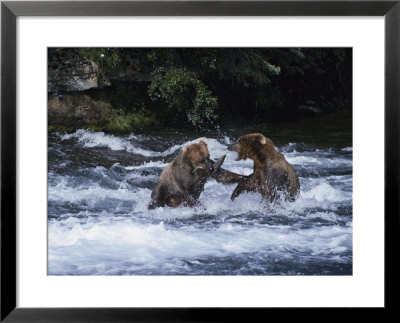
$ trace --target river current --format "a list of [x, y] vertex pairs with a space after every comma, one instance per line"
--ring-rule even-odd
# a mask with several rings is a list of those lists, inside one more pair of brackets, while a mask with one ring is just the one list
[[152, 191], [160, 173], [174, 158], [181, 148], [202, 139], [206, 141], [212, 160], [227, 154], [222, 167], [234, 172], [247, 175], [252, 172], [252, 160], [235, 161], [236, 153], [227, 150], [227, 146], [241, 135], [249, 132], [244, 130], [189, 132], [173, 129], [117, 136], [89, 130], [78, 130], [73, 133], [49, 133], [48, 144], [48, 275], [352, 275], [352, 154], [351, 133], [340, 133], [326, 129], [317, 139], [315, 135], [296, 135], [290, 127], [281, 132], [256, 129], [273, 140], [276, 147], [296, 170], [300, 179], [301, 191], [297, 201], [270, 205], [261, 202], [261, 196], [254, 193], [243, 193], [233, 203], [229, 198], [236, 185], [223, 185], [209, 178], [196, 207], [147, 209]]

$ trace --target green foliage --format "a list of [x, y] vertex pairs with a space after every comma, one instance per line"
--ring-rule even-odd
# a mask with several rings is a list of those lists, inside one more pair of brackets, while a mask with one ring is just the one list
[[116, 67], [120, 61], [120, 56], [117, 49], [113, 48], [79, 48], [79, 52], [88, 59], [93, 61], [100, 67], [102, 71], [106, 73]]
[[148, 91], [151, 99], [155, 101], [160, 100], [164, 101], [169, 109], [179, 117], [183, 114], [192, 125], [197, 125], [202, 124], [205, 120], [216, 119], [215, 111], [218, 107], [217, 100], [212, 94], [205, 84], [197, 78], [195, 73], [191, 72], [186, 68], [176, 67], [169, 68], [159, 67], [153, 73], [153, 80], [150, 85]]
[[281, 68], [278, 66], [271, 64], [265, 56], [263, 56], [261, 51], [256, 49], [228, 49], [228, 56], [223, 52], [221, 53], [218, 65], [219, 74], [221, 79], [226, 78], [231, 79], [236, 84], [244, 87], [248, 87], [253, 85], [262, 87], [268, 85], [271, 81], [271, 76], [276, 76], [280, 74]]
[[135, 130], [147, 128], [151, 127], [157, 124], [157, 122], [154, 116], [144, 113], [127, 113], [120, 111], [115, 112], [109, 120], [105, 127], [102, 127], [102, 130], [113, 133], [129, 133]]
[[[352, 48], [79, 48], [80, 53], [89, 59], [95, 61], [106, 76], [118, 76], [120, 72], [135, 73], [145, 77], [117, 83], [101, 90], [104, 100], [108, 101], [114, 108], [122, 110], [109, 124], [110, 129], [127, 129], [134, 124], [146, 123], [145, 119], [137, 119], [138, 115], [155, 115], [166, 125], [197, 127], [212, 124], [226, 124], [230, 122], [249, 123], [266, 122], [277, 119], [286, 120], [295, 118], [305, 111], [304, 107], [316, 107], [319, 112], [327, 113], [340, 109], [352, 109]], [[57, 48], [57, 53], [63, 49]]]

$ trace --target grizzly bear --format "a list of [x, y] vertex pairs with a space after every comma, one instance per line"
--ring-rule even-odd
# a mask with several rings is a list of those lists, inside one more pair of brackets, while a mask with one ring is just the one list
[[244, 160], [250, 157], [254, 162], [254, 170], [251, 175], [243, 177], [239, 182], [231, 196], [232, 201], [244, 191], [251, 192], [258, 192], [266, 199], [270, 202], [280, 199], [294, 201], [298, 195], [300, 190], [300, 185], [298, 177], [293, 167], [289, 164], [281, 153], [275, 150], [274, 145], [271, 140], [259, 133], [255, 133], [242, 136], [233, 144], [228, 146], [228, 150], [237, 152], [238, 155], [236, 160]]
[[156, 185], [151, 195], [152, 201], [149, 206], [149, 209], [166, 206], [172, 207], [185, 206], [194, 206], [204, 188], [205, 183], [212, 173], [219, 169], [224, 160], [225, 155], [220, 158], [216, 163], [212, 161], [206, 144], [202, 139], [197, 143], [192, 144], [183, 148], [176, 157], [162, 172], [159, 177]]

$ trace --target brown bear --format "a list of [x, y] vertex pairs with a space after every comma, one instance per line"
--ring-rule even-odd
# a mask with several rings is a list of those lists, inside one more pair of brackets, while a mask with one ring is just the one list
[[228, 150], [238, 152], [237, 160], [244, 160], [250, 157], [254, 162], [254, 170], [252, 174], [244, 177], [237, 182], [239, 182], [232, 194], [231, 199], [233, 200], [244, 191], [253, 192], [258, 192], [266, 199], [271, 202], [281, 199], [293, 201], [298, 196], [300, 189], [300, 185], [298, 177], [293, 167], [289, 164], [281, 153], [275, 150], [274, 145], [271, 140], [259, 133], [255, 133], [242, 136], [233, 144], [228, 146]]
[[213, 162], [210, 158], [209, 152], [206, 143], [202, 140], [198, 142], [185, 147], [181, 150], [177, 156], [163, 171], [160, 175], [151, 196], [153, 200], [149, 205], [149, 209], [166, 206], [172, 207], [185, 206], [194, 206], [204, 188], [205, 183], [210, 176], [212, 172], [219, 169], [224, 160], [225, 155], [220, 158], [217, 162]]

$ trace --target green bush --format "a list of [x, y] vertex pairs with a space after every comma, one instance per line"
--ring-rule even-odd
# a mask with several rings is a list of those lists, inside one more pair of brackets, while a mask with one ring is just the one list
[[207, 120], [211, 120], [216, 118], [216, 110], [218, 106], [217, 99], [202, 81], [197, 78], [195, 73], [190, 71], [184, 67], [175, 67], [167, 68], [161, 67], [155, 69], [153, 73], [153, 80], [149, 87], [149, 96], [154, 101], [163, 101], [171, 112], [175, 113], [179, 119], [183, 114], [192, 125], [198, 125], [203, 123]]
[[108, 72], [117, 66], [120, 61], [120, 57], [116, 49], [112, 48], [79, 48], [79, 52], [85, 57], [90, 60], [94, 61], [100, 68], [103, 72], [107, 73]]

